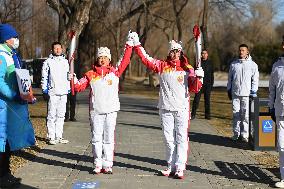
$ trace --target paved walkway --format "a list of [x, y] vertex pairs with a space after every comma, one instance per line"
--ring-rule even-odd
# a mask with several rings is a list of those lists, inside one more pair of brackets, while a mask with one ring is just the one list
[[165, 168], [165, 148], [163, 142], [162, 132], [159, 121], [158, 112], [156, 108], [157, 101], [146, 99], [141, 97], [129, 96], [125, 94], [120, 95], [121, 103], [121, 110], [118, 115], [116, 134], [115, 160], [113, 169], [114, 175], [95, 175], [91, 174], [92, 168], [92, 158], [90, 140], [90, 131], [88, 115], [87, 93], [82, 93], [78, 95], [79, 103], [77, 111], [78, 122], [66, 122], [64, 136], [71, 141], [67, 145], [61, 144], [51, 146], [47, 145], [35, 158], [31, 155], [25, 153], [25, 157], [32, 160], [17, 171], [16, 175], [23, 178], [21, 189], [53, 189], [57, 188], [66, 189], [76, 188], [74, 183], [83, 182], [96, 184], [95, 188], [104, 189], [154, 189], [158, 188], [169, 189], [177, 188], [182, 189], [205, 188], [270, 188], [279, 176], [271, 173], [279, 171], [265, 169], [258, 165], [251, 155], [256, 152], [251, 152], [245, 144], [237, 144], [232, 142], [226, 138], [217, 135], [215, 129], [205, 120], [197, 119], [192, 121], [190, 132], [190, 150], [188, 160], [188, 164], [185, 179], [181, 180], [159, 176], [157, 170]]

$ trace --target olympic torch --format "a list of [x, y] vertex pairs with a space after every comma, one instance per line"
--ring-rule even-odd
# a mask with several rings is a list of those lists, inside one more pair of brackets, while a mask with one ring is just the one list
[[[71, 41], [69, 48], [68, 56], [68, 60], [70, 68], [70, 74], [73, 76], [74, 74], [74, 60], [75, 56], [76, 42], [76, 35], [75, 31], [71, 31], [69, 34], [69, 39], [70, 37]], [[71, 84], [71, 89], [72, 95], [75, 95], [74, 84], [74, 79], [72, 76], [71, 82], [70, 80]]]
[[[201, 33], [198, 25], [195, 25], [193, 29], [193, 33], [195, 40], [195, 45], [196, 61], [196, 65], [195, 63], [196, 69], [197, 69], [201, 67], [201, 53], [202, 49], [201, 38]], [[198, 90], [198, 84], [196, 81], [196, 90]]]

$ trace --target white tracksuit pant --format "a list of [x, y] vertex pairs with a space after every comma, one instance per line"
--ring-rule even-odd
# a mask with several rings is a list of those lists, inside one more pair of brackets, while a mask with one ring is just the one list
[[117, 112], [116, 112], [101, 114], [94, 113], [94, 111], [90, 111], [90, 117], [92, 133], [92, 148], [94, 159], [94, 164], [95, 166], [106, 167], [112, 167], [113, 165], [114, 149], [114, 135], [116, 123], [117, 116]]
[[188, 150], [188, 137], [189, 115], [189, 111], [183, 110], [185, 111], [171, 111], [160, 109], [159, 113], [160, 115], [166, 146], [166, 158], [168, 163], [172, 168], [172, 170], [185, 170], [186, 166]]
[[62, 138], [63, 132], [63, 128], [65, 115], [66, 109], [67, 95], [51, 95], [48, 103], [48, 107], [47, 126], [48, 135], [47, 137], [52, 140], [58, 139]]
[[276, 119], [277, 126], [278, 132], [277, 131], [278, 135], [278, 143], [279, 159], [279, 163], [281, 176], [281, 180], [284, 180], [284, 117], [282, 116], [277, 116]]
[[238, 136], [239, 138], [240, 134], [243, 138], [248, 138], [249, 136], [249, 97], [237, 96], [233, 96], [232, 102], [233, 108], [233, 132], [234, 136]]

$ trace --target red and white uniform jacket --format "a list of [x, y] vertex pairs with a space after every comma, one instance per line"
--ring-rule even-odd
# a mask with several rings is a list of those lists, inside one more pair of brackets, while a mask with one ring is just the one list
[[194, 68], [189, 64], [186, 57], [184, 55], [180, 60], [174, 61], [170, 60], [170, 57], [166, 60], [161, 60], [155, 59], [149, 56], [141, 45], [139, 45], [133, 48], [137, 54], [141, 59], [144, 65], [155, 72], [159, 75], [160, 88], [159, 95], [159, 103], [158, 108], [167, 110], [172, 111], [189, 110], [189, 102], [190, 92], [194, 92], [196, 93], [200, 90], [202, 86], [202, 82], [195, 76]]
[[94, 66], [92, 70], [85, 73], [84, 77], [79, 80], [75, 85], [75, 91], [79, 92], [85, 90], [89, 85], [91, 88], [89, 99], [90, 103], [90, 111], [95, 111], [95, 113], [100, 114], [115, 112], [120, 110], [120, 104], [118, 95], [119, 85], [119, 78], [130, 62], [130, 59], [132, 51], [132, 47], [127, 45], [126, 44], [123, 58], [119, 62], [117, 67], [110, 66], [106, 67], [102, 66]]

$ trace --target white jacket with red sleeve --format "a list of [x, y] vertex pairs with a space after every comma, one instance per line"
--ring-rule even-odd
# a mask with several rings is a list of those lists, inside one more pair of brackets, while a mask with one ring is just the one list
[[167, 60], [161, 60], [155, 59], [149, 56], [141, 45], [139, 45], [134, 47], [135, 52], [141, 59], [144, 65], [155, 72], [159, 75], [160, 88], [159, 95], [159, 106], [158, 104], [159, 109], [163, 109], [171, 111], [189, 110], [190, 92], [194, 92], [196, 93], [200, 90], [202, 86], [202, 82], [197, 78], [195, 74], [194, 69], [188, 62], [186, 57], [182, 56], [180, 60], [176, 61], [172, 61], [168, 56]]
[[120, 110], [120, 104], [118, 95], [119, 85], [119, 78], [130, 62], [130, 59], [132, 51], [132, 47], [126, 44], [124, 54], [121, 60], [118, 62], [117, 67], [110, 66], [106, 67], [102, 66], [94, 66], [93, 70], [87, 72], [75, 85], [75, 91], [79, 92], [85, 90], [89, 86], [91, 87], [90, 96], [89, 98], [90, 102], [90, 111], [95, 111], [95, 113], [100, 114], [115, 112]]

